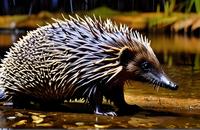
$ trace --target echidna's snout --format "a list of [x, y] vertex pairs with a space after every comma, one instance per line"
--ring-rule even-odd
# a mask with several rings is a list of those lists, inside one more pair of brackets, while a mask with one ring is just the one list
[[160, 78], [160, 80], [161, 86], [172, 90], [177, 90], [178, 89], [178, 85], [173, 82], [167, 77], [165, 75], [161, 75]]
[[143, 80], [149, 82], [155, 86], [153, 87], [161, 87], [173, 90], [177, 90], [178, 89], [178, 85], [169, 79], [162, 69], [159, 64], [155, 64], [156, 62], [151, 63], [147, 61], [145, 61], [139, 64], [140, 71], [139, 76], [139, 80]]
[[178, 85], [169, 79], [160, 66], [160, 64], [155, 62], [157, 60], [153, 60], [147, 61], [146, 60], [138, 63], [134, 66], [134, 60], [133, 62], [129, 62], [127, 69], [131, 74], [130, 78], [131, 77], [134, 77], [130, 79], [141, 81], [144, 82], [148, 82], [154, 85], [154, 88], [158, 88], [161, 87], [173, 90], [177, 90], [178, 89]]
[[155, 87], [161, 87], [172, 90], [176, 90], [178, 89], [178, 85], [169, 79], [164, 73], [154, 72], [149, 72], [142, 78], [146, 78], [146, 80], [153, 84]]
[[173, 90], [177, 90], [178, 89], [178, 85], [177, 85], [172, 81], [169, 79], [160, 66], [161, 65], [156, 65], [155, 62], [151, 63], [147, 61], [144, 61], [140, 63], [138, 68], [141, 68], [138, 70], [140, 70], [137, 76], [137, 78], [141, 81], [145, 81], [149, 82], [154, 85], [155, 89], [157, 86], [157, 88], [161, 87]]

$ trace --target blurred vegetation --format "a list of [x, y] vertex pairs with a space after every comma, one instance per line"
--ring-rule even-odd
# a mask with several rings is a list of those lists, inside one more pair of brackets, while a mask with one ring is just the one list
[[200, 13], [200, 1], [198, 0], [187, 0], [185, 3], [186, 8], [186, 12], [191, 12], [193, 6], [194, 6], [197, 13]]

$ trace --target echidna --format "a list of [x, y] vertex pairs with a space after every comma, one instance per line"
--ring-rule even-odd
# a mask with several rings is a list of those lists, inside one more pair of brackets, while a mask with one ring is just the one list
[[61, 103], [65, 100], [83, 99], [87, 101], [96, 114], [109, 115], [116, 115], [116, 111], [102, 111], [102, 103], [103, 97], [115, 103], [113, 104], [123, 111], [130, 107], [125, 101], [123, 87], [125, 82], [129, 80], [137, 80], [149, 82], [157, 86], [161, 86], [170, 89], [175, 90], [179, 87], [168, 79], [162, 69], [151, 47], [148, 39], [132, 29], [125, 25], [118, 26], [117, 24], [108, 19], [104, 21], [99, 18], [86, 16], [82, 18], [78, 16], [72, 17], [68, 19], [64, 18], [63, 20], [54, 19], [55, 22], [39, 28], [33, 31], [28, 32], [28, 34], [14, 44], [2, 61], [0, 73], [0, 84], [1, 88], [4, 92], [3, 96], [12, 98], [14, 104], [16, 99], [20, 99], [24, 100], [29, 99], [43, 103]]

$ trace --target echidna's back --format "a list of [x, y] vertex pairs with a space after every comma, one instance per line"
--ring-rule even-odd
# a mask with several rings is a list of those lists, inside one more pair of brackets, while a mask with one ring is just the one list
[[[83, 68], [87, 68], [85, 64], [85, 59], [77, 60], [89, 54], [84, 52], [80, 52], [80, 50], [76, 50], [77, 47], [82, 45], [86, 43], [73, 43], [72, 38], [71, 41], [69, 35], [74, 36], [74, 39], [79, 37], [67, 33], [70, 32], [70, 28], [63, 23], [55, 23], [55, 24], [42, 27], [34, 31], [29, 32], [26, 36], [21, 39], [11, 48], [7, 54], [5, 59], [3, 59], [2, 70], [1, 82], [2, 86], [9, 90], [14, 92], [23, 94], [30, 95], [39, 99], [46, 100], [61, 100], [67, 97], [72, 98], [72, 92], [74, 92], [73, 85], [77, 85], [75, 79], [80, 73], [76, 73]], [[74, 29], [73, 33], [78, 34]], [[80, 68], [75, 68], [81, 64]], [[65, 31], [68, 30], [68, 32]]]
[[65, 19], [64, 21], [56, 19], [54, 24], [50, 24], [46, 26], [38, 28], [37, 30], [29, 32], [26, 36], [21, 39], [11, 48], [2, 62], [0, 77], [0, 83], [2, 87], [6, 89], [8, 95], [23, 94], [31, 96], [45, 101], [52, 100], [62, 100], [66, 99], [68, 100], [78, 98], [85, 98], [90, 97], [90, 94], [95, 93], [97, 86], [103, 87], [117, 75], [123, 68], [119, 62], [120, 51], [125, 47], [134, 47], [130, 42], [131, 42], [137, 46], [144, 46], [148, 47], [148, 43], [147, 39], [143, 39], [138, 33], [128, 29], [127, 25], [119, 28], [109, 20], [103, 22], [94, 18], [94, 20], [88, 17], [84, 19], [77, 17], [76, 19], [72, 18], [69, 20]]
[[[99, 45], [105, 44], [106, 39], [100, 36], [101, 30], [98, 30], [98, 26], [103, 23], [97, 23], [100, 21], [92, 21], [89, 17], [85, 20], [81, 19], [72, 19], [70, 20], [62, 21], [56, 19], [56, 23], [41, 27], [36, 30], [30, 32], [11, 47], [5, 58], [3, 60], [1, 66], [1, 77], [0, 75], [1, 86], [6, 89], [8, 95], [23, 94], [45, 101], [52, 100], [57, 100], [81, 98], [87, 98], [90, 93], [94, 90], [96, 82], [94, 81], [101, 79], [108, 79], [110, 75], [114, 74], [116, 70], [118, 70], [116, 62], [111, 66], [107, 66], [107, 68], [99, 68], [110, 62], [103, 63], [101, 59], [116, 57], [117, 51], [113, 50], [112, 55], [105, 53]], [[91, 29], [93, 24], [96, 28]]]

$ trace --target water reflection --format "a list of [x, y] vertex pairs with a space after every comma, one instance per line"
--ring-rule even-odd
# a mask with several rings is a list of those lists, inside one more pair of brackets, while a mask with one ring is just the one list
[[173, 53], [177, 52], [178, 53], [182, 52], [189, 53], [200, 53], [200, 43], [199, 45], [200, 39], [198, 38], [193, 36], [189, 37], [191, 36], [178, 35], [178, 34], [167, 35], [151, 34], [150, 36], [149, 34], [149, 39], [153, 40], [152, 41], [152, 46], [156, 52], [164, 52]]
[[162, 63], [169, 66], [176, 65], [184, 65], [193, 67], [193, 69], [200, 69], [200, 44], [199, 44], [200, 42], [199, 38], [195, 37], [191, 37], [180, 35], [173, 35], [169, 36], [165, 35], [160, 35], [154, 34], [156, 35], [149, 35], [149, 39], [153, 40], [152, 41], [152, 47], [157, 54], [158, 57], [161, 62]]

